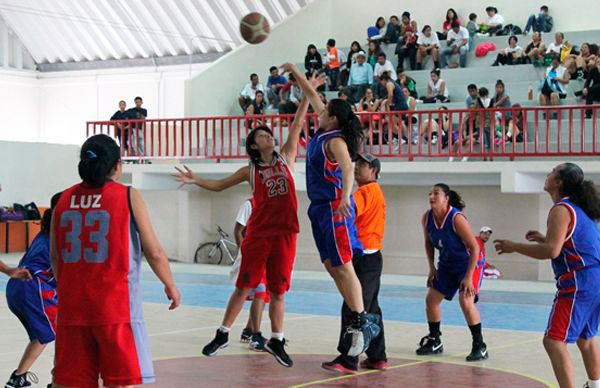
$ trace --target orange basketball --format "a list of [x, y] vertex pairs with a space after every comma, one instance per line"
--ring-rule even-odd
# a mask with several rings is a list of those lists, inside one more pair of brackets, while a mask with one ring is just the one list
[[268, 22], [265, 16], [257, 12], [252, 12], [243, 17], [240, 23], [240, 32], [243, 39], [247, 42], [251, 44], [257, 44], [263, 42], [267, 38], [270, 31], [270, 27]]

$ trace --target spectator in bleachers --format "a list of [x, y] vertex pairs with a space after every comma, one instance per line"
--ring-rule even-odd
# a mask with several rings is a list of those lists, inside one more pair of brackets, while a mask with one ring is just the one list
[[[349, 102], [349, 95], [348, 91], [346, 87], [341, 87], [338, 92], [337, 95], [338, 98], [344, 101]], [[352, 107], [355, 107], [353, 106], [355, 105], [351, 104]]]
[[561, 32], [556, 32], [554, 41], [548, 45], [546, 52], [546, 54], [552, 55], [556, 55], [560, 56], [561, 52], [562, 49], [564, 44], [564, 34]]
[[378, 35], [378, 39], [376, 40], [380, 40], [383, 39], [384, 36], [386, 31], [386, 23], [385, 18], [380, 16], [380, 17], [377, 18], [375, 26], [378, 30], [379, 34]]
[[430, 79], [428, 83], [427, 90], [427, 95], [420, 100], [426, 103], [434, 103], [438, 101], [444, 103], [450, 102], [448, 88], [446, 87], [446, 83], [441, 77], [441, 73], [440, 69], [435, 69], [430, 72]]
[[474, 84], [469, 84], [467, 87], [468, 95], [465, 102], [466, 108], [469, 109], [473, 107], [478, 96], [478, 89], [476, 85]]
[[[379, 79], [380, 84], [386, 89], [387, 98], [382, 103], [383, 106], [382, 111], [391, 112], [396, 112], [408, 110], [407, 102], [399, 84], [393, 81], [388, 73], [384, 73]], [[405, 138], [402, 134], [402, 130], [399, 118], [397, 114], [391, 115], [392, 133], [399, 137]]]
[[[253, 99], [251, 103], [247, 107], [245, 115], [249, 116], [254, 115], [260, 115], [264, 114], [267, 104], [264, 97], [264, 93], [261, 91], [257, 91], [255, 94], [255, 99]], [[263, 125], [263, 119], [249, 119], [245, 122], [248, 128], [253, 127], [256, 125]]]
[[240, 93], [240, 97], [238, 99], [239, 104], [242, 110], [245, 112], [247, 107], [255, 97], [255, 93], [259, 90], [264, 93], [265, 89], [263, 85], [259, 82], [259, 78], [257, 74], [254, 73], [250, 75], [250, 81], [245, 84]]
[[283, 86], [280, 90], [279, 95], [280, 100], [279, 107], [279, 114], [293, 114], [296, 112], [299, 105], [303, 97], [302, 89], [298, 85], [296, 80], [294, 76], [290, 72], [289, 77], [289, 82]]
[[408, 57], [411, 70], [415, 70], [416, 66], [416, 55], [417, 29], [417, 25], [416, 21], [412, 20], [409, 12], [404, 12], [402, 16], [401, 33], [401, 37], [398, 42], [395, 52], [398, 57], [398, 66], [404, 68], [404, 60]]
[[[491, 144], [491, 128], [493, 116], [493, 112], [481, 112], [474, 114], [474, 126], [475, 130], [473, 134], [475, 137], [474, 141], [479, 141], [482, 131], [483, 133], [484, 148], [489, 149]], [[487, 88], [481, 87], [478, 92], [478, 96], [473, 107], [475, 109], [488, 109], [491, 105], [491, 100], [489, 97], [489, 92]], [[481, 127], [483, 123], [483, 132]], [[484, 160], [488, 160], [485, 157]]]
[[410, 94], [413, 98], [418, 98], [418, 94], [416, 86], [416, 81], [412, 78], [407, 75], [405, 70], [403, 68], [399, 67], [397, 70], [398, 81], [397, 81], [400, 85], [401, 86], [406, 88], [409, 90]]
[[[445, 106], [441, 106], [438, 110], [439, 114], [433, 114], [431, 119], [428, 118], [424, 120], [420, 128], [419, 135], [423, 137], [426, 142], [431, 142], [431, 144], [437, 144], [439, 138], [445, 138], [447, 133], [450, 131], [450, 120], [448, 112], [447, 114], [448, 108]], [[416, 138], [413, 138], [413, 144], [417, 144], [418, 142]]]
[[[468, 95], [465, 101], [465, 105], [466, 109], [475, 109], [477, 100], [478, 96], [478, 87], [474, 84], [469, 84], [467, 87]], [[463, 117], [462, 127], [463, 135], [463, 139], [466, 139], [469, 135], [470, 131], [469, 129], [474, 126], [473, 120], [474, 120], [470, 113], [466, 113]], [[455, 152], [457, 149], [455, 147]]]
[[458, 22], [454, 22], [451, 29], [447, 35], [447, 47], [441, 50], [440, 57], [442, 68], [446, 68], [448, 66], [447, 57], [456, 54], [458, 54], [460, 58], [459, 62], [461, 67], [466, 67], [467, 54], [469, 50], [468, 39], [469, 41], [469, 34], [466, 28], [462, 27]]
[[[121, 146], [124, 150], [129, 151], [129, 138], [128, 123], [115, 123], [115, 134], [118, 139]], [[120, 120], [128, 120], [129, 118], [127, 111], [125, 110], [126, 106], [126, 101], [122, 100], [118, 103], [119, 109], [112, 115], [110, 119], [111, 121]]]
[[[510, 108], [512, 105], [510, 98], [505, 89], [505, 85], [502, 80], [497, 80], [495, 87], [495, 96], [491, 99], [490, 104], [490, 108]], [[510, 111], [505, 112], [495, 112], [495, 120], [498, 125], [503, 126], [507, 125], [508, 121], [512, 115]], [[496, 140], [497, 142], [501, 141], [501, 137], [497, 137]]]
[[421, 33], [418, 37], [417, 42], [418, 49], [417, 47], [416, 63], [417, 61], [416, 68], [417, 70], [421, 70], [423, 68], [422, 63], [425, 58], [430, 55], [434, 62], [434, 68], [440, 68], [439, 57], [439, 52], [440, 44], [438, 38], [438, 36], [432, 33], [432, 29], [429, 25], [425, 25]]
[[[508, 121], [508, 126], [509, 130], [507, 134], [509, 141], [514, 141], [518, 143], [523, 142], [524, 118], [524, 113], [522, 109], [514, 110], [514, 114]], [[516, 103], [511, 106], [514, 108], [521, 108], [521, 104]]]
[[[566, 98], [567, 94], [566, 88], [569, 82], [570, 78], [564, 66], [562, 66], [558, 55], [553, 55], [551, 66], [546, 71], [546, 76], [542, 82], [540, 89], [539, 101], [541, 106], [552, 105], [560, 105], [560, 99]], [[555, 111], [552, 116], [555, 117], [556, 113]]]
[[393, 81], [397, 81], [397, 75], [393, 65], [387, 58], [385, 53], [381, 52], [378, 56], [374, 71], [374, 82], [373, 82], [377, 97], [384, 98], [386, 97], [385, 91], [378, 81], [380, 76], [386, 71], [390, 76]]
[[448, 31], [451, 29], [453, 21], [457, 21], [460, 25], [462, 23], [461, 22], [456, 12], [453, 8], [449, 8], [446, 13], [446, 17], [442, 25], [442, 31], [440, 31], [436, 32], [436, 37], [437, 35], [438, 40], [446, 40]]
[[474, 13], [470, 13], [469, 17], [469, 21], [466, 26], [467, 30], [469, 33], [469, 49], [473, 48], [474, 41], [474, 37], [476, 34], [479, 28], [477, 24], [477, 15]]
[[307, 48], [307, 52], [305, 56], [304, 63], [305, 68], [307, 77], [310, 78], [314, 72], [321, 70], [323, 67], [323, 63], [321, 55], [317, 50], [316, 46], [313, 44], [309, 44]]
[[359, 101], [358, 108], [358, 112], [376, 112], [379, 108], [382, 100], [380, 98], [376, 98], [372, 88], [367, 88], [364, 97]]
[[595, 60], [596, 56], [591, 54], [590, 46], [589, 43], [583, 43], [580, 47], [580, 51], [578, 55], [571, 54], [565, 62], [565, 66], [571, 76], [571, 79], [578, 79], [580, 80], [586, 78], [588, 73], [589, 68], [595, 66]]
[[480, 24], [480, 32], [492, 36], [503, 29], [504, 19], [502, 15], [498, 14], [497, 7], [489, 6], [485, 9], [488, 16], [488, 19], [484, 22]]
[[[275, 66], [271, 66], [269, 70], [270, 74], [267, 81], [267, 97], [265, 100], [264, 92], [260, 100], [265, 102], [269, 101], [273, 104], [273, 108], [278, 109], [279, 107], [279, 92], [284, 85], [287, 84], [287, 80], [284, 76], [279, 74], [279, 69]], [[256, 92], [255, 97], [252, 101], [256, 101]]]
[[531, 28], [534, 32], [547, 33], [551, 31], [553, 26], [553, 18], [549, 15], [549, 11], [548, 7], [544, 5], [545, 6], [540, 7], [540, 11], [537, 16], [533, 14], [529, 16], [525, 27], [523, 31], [524, 36], [528, 33]]
[[505, 49], [501, 49], [498, 54], [496, 59], [492, 65], [492, 66], [507, 65], [520, 64], [521, 62], [523, 49], [517, 45], [518, 41], [518, 37], [513, 35], [509, 37], [508, 41], [508, 45]]
[[[136, 155], [140, 156], [144, 155], [144, 123], [132, 123], [132, 142], [131, 146], [134, 150]], [[135, 107], [131, 108], [126, 111], [128, 119], [135, 120], [145, 120], [148, 115], [147, 109], [142, 107], [143, 103], [143, 99], [139, 96], [134, 98]]]
[[338, 89], [338, 80], [341, 66], [343, 62], [341, 58], [340, 51], [335, 47], [336, 43], [335, 39], [328, 39], [326, 46], [327, 50], [327, 54], [325, 58], [325, 65], [326, 73], [329, 79], [329, 90], [334, 91]]
[[376, 65], [379, 54], [383, 52], [380, 45], [377, 41], [369, 41], [368, 46], [367, 61], [371, 66], [373, 70], [375, 66]]
[[522, 62], [532, 64], [537, 67], [543, 65], [544, 56], [545, 50], [545, 46], [542, 41], [540, 32], [534, 32], [532, 36], [532, 40], [525, 48], [522, 54]]
[[373, 69], [370, 65], [366, 63], [366, 56], [364, 52], [360, 52], [356, 55], [357, 63], [351, 67], [347, 87], [350, 103], [354, 104], [360, 100], [364, 95], [365, 91], [373, 82]]
[[340, 73], [340, 85], [346, 85], [348, 81], [350, 70], [352, 65], [356, 63], [356, 54], [361, 51], [364, 51], [358, 41], [353, 41], [350, 47], [350, 50], [347, 56], [347, 61], [346, 61], [343, 69]]
[[[588, 75], [585, 82], [584, 87], [580, 92], [576, 92], [576, 96], [585, 98], [586, 101], [586, 105], [592, 105], [596, 100], [596, 102], [600, 101], [600, 57], [596, 57], [595, 60], [594, 65], [589, 67]], [[585, 110], [586, 118], [592, 118], [592, 110]]]
[[387, 25], [385, 34], [382, 40], [384, 43], [391, 44], [396, 44], [398, 41], [401, 34], [401, 27], [399, 19], [396, 15], [392, 15], [389, 20]]

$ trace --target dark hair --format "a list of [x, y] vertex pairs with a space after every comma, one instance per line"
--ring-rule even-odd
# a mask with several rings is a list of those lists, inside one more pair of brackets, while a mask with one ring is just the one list
[[445, 195], [449, 197], [448, 201], [449, 205], [461, 211], [466, 207], [465, 203], [459, 194], [455, 190], [451, 190], [449, 186], [443, 183], [438, 183], [433, 186], [440, 189], [445, 193]]
[[459, 24], [461, 23], [456, 20], [454, 20], [453, 22], [452, 20], [451, 27], [452, 28], [460, 27], [461, 25]]
[[476, 19], [477, 17], [478, 16], [474, 13], [470, 13], [469, 17], [469, 21], [470, 19], [471, 21]]
[[340, 89], [337, 94], [338, 98], [342, 96], [342, 95], [349, 96], [348, 92], [345, 87], [344, 89], [343, 87], [341, 88]]
[[600, 194], [592, 181], [584, 179], [584, 174], [582, 170], [577, 164], [567, 162], [560, 165], [562, 167], [557, 169], [558, 175], [562, 183], [561, 188], [561, 195], [569, 196], [571, 201], [581, 208], [591, 219], [597, 222], [600, 218]]
[[50, 208], [46, 209], [42, 216], [41, 223], [41, 232], [46, 233], [44, 234], [49, 234], [51, 229], [51, 220], [54, 208], [55, 208], [62, 193], [62, 191], [53, 195], [50, 202], [51, 204]]
[[379, 22], [382, 21], [383, 21], [385, 25], [385, 21], [384, 17], [380, 16], [381, 17], [378, 17], [376, 21], [375, 26], [379, 28]]
[[259, 94], [263, 95], [264, 97], [264, 92], [260, 90], [258, 90], [255, 92], [255, 96]]
[[391, 78], [389, 72], [390, 71], [385, 71], [379, 76], [380, 81], [387, 81], [391, 80]]
[[448, 12], [452, 11], [454, 16], [452, 20], [453, 21], [457, 20], [458, 18], [458, 16], [456, 12], [453, 8], [449, 8], [446, 13], [446, 21], [451, 21], [448, 18]]
[[499, 86], [500, 85], [504, 87], [505, 85], [501, 79], [498, 79], [496, 83], [496, 86]]
[[358, 52], [363, 51], [361, 46], [359, 42], [357, 41], [353, 41], [350, 46], [350, 52], [352, 52], [352, 46], [356, 44], [358, 48], [356, 52]]
[[272, 71], [273, 73], [273, 71], [278, 69], [277, 66], [271, 66], [269, 69], [270, 74]]
[[441, 70], [438, 68], [434, 68], [436, 69], [431, 70], [430, 74], [436, 74], [439, 78], [441, 75]]
[[485, 87], [481, 87], [479, 90], [479, 95], [480, 97], [489, 96], [489, 92], [487, 88]]
[[548, 6], [544, 5], [540, 7], [540, 10], [547, 12], [548, 12], [549, 9]]
[[381, 57], [386, 58], [386, 54], [384, 52], [380, 52], [377, 56], [377, 57]]
[[126, 104], [126, 101], [122, 100], [121, 101], [120, 99], [119, 104], [123, 103]]
[[256, 142], [255, 138], [258, 131], [261, 130], [266, 132], [273, 136], [273, 132], [268, 126], [264, 125], [260, 125], [249, 132], [246, 138], [246, 151], [248, 156], [253, 164], [257, 165], [261, 160], [261, 156], [260, 152], [252, 147]]
[[335, 47], [336, 42], [335, 39], [330, 38], [329, 40], [328, 38], [327, 45], [331, 47]]
[[350, 157], [354, 160], [358, 154], [361, 143], [364, 136], [360, 120], [354, 113], [349, 103], [338, 98], [331, 100], [327, 106], [329, 116], [335, 116], [338, 122], [338, 126], [342, 131], [346, 143]]
[[516, 44], [518, 41], [518, 37], [514, 35], [511, 35], [508, 40], [509, 45], [512, 39], [513, 40], [514, 38]]
[[428, 28], [431, 29], [431, 26], [429, 25], [425, 25], [422, 29], [422, 33], [426, 33], [425, 32]]
[[599, 46], [596, 44], [593, 43], [589, 45], [590, 53], [592, 55], [596, 55], [598, 52]]
[[477, 88], [476, 84], [469, 84], [467, 87], [468, 90], [473, 90], [473, 89], [477, 90]]
[[497, 8], [492, 6], [489, 6], [486, 8], [486, 12], [494, 11], [492, 12], [496, 13], [498, 12], [498, 9]]
[[307, 54], [310, 50], [311, 49], [315, 49], [315, 50], [317, 49], [315, 45], [313, 44], [309, 44], [307, 48]]
[[296, 80], [296, 78], [293, 73], [290, 73], [288, 77], [288, 80], [291, 82], [295, 82]]
[[113, 172], [116, 164], [120, 159], [120, 148], [112, 138], [104, 134], [98, 134], [87, 139], [81, 147], [80, 156], [80, 161], [78, 165], [78, 171], [80, 176], [84, 183], [94, 187], [100, 187], [109, 179]]
[[411, 14], [407, 11], [406, 11], [402, 13], [402, 17], [408, 17], [410, 19]]
[[258, 79], [258, 75], [256, 73], [252, 73], [249, 78], [251, 81], [253, 77], [257, 77]]
[[134, 101], [140, 100], [143, 101], [142, 97], [138, 96], [137, 95], [134, 99]]
[[395, 18], [395, 19], [399, 21], [399, 19], [397, 15], [392, 15], [391, 17], [390, 15], [390, 20]]

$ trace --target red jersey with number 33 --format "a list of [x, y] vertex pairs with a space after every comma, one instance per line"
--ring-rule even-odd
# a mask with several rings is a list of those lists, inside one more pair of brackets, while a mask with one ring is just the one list
[[298, 206], [294, 178], [291, 170], [284, 159], [280, 154], [276, 154], [271, 164], [250, 164], [250, 183], [253, 191], [252, 202], [252, 213], [248, 221], [246, 232], [246, 236], [265, 237], [299, 232], [299, 225], [297, 213]]
[[142, 321], [141, 299], [139, 291], [139, 278], [141, 258], [141, 248], [139, 236], [131, 211], [129, 191], [129, 187], [110, 181], [99, 187], [90, 187], [81, 183], [63, 191], [52, 218], [58, 262], [58, 325], [102, 325]]

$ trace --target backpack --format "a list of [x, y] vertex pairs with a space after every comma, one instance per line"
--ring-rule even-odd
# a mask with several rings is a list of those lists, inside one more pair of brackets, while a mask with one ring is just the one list
[[34, 202], [31, 202], [31, 203], [24, 205], [25, 213], [26, 220], [40, 220], [41, 216], [40, 212], [38, 208]]
[[500, 36], [506, 36], [521, 35], [523, 30], [519, 27], [512, 24], [507, 24], [509, 25], [504, 26], [502, 30], [498, 31], [496, 35]]
[[10, 209], [5, 207], [1, 207], [0, 210], [0, 221], [4, 222], [9, 221], [20, 221], [24, 220], [25, 216], [25, 213], [21, 211], [17, 211], [16, 209]]

